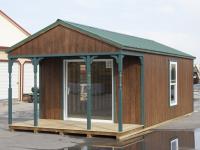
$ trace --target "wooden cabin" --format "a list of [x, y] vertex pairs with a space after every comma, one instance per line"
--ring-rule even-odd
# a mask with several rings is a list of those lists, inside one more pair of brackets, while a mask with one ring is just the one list
[[149, 127], [166, 121], [193, 112], [193, 92], [193, 56], [161, 44], [154, 41], [109, 31], [61, 20], [57, 20], [56, 22], [36, 33], [7, 50], [9, 57], [9, 81], [12, 81], [12, 62], [16, 59], [22, 58], [31, 59], [34, 67], [35, 80], [34, 89], [37, 88], [37, 67], [39, 64], [39, 86], [39, 108], [38, 105], [37, 89], [34, 94], [34, 117], [33, 121], [17, 123], [12, 123], [12, 97], [11, 82], [9, 85], [9, 125], [11, 129], [21, 129], [39, 131], [51, 131], [67, 133], [81, 133], [89, 135], [104, 135], [115, 136], [119, 139], [139, 131], [143, 128]]

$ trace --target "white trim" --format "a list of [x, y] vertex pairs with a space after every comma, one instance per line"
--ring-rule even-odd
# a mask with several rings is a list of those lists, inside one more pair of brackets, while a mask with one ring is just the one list
[[[75, 118], [69, 117], [64, 120], [76, 121], [80, 121], [85, 122], [87, 121], [86, 117], [85, 119], [83, 118]], [[91, 119], [92, 122], [98, 122], [109, 123], [113, 123], [113, 121], [112, 120], [108, 120], [96, 119]]]
[[[169, 73], [170, 75], [169, 82], [170, 88], [169, 86], [170, 93], [169, 97], [170, 95], [170, 106], [174, 106], [178, 104], [177, 97], [177, 84], [178, 86], [177, 82], [178, 84], [177, 79], [178, 81], [177, 76], [177, 69], [178, 71], [177, 66], [177, 62], [173, 61], [170, 61]], [[175, 78], [176, 78], [175, 83], [171, 83], [171, 66], [174, 65], [175, 65], [175, 69], [176, 73]], [[174, 95], [175, 93], [175, 98], [173, 102], [171, 99], [171, 87], [172, 85], [175, 86], [175, 92]]]
[[114, 64], [112, 59], [108, 59], [111, 60], [112, 64], [112, 118], [111, 122], [114, 123], [114, 115], [115, 117], [114, 110], [115, 110], [114, 105]]
[[[64, 60], [63, 67], [63, 79], [64, 83], [63, 81], [64, 86], [63, 93], [64, 100], [63, 105], [64, 105], [63, 108], [64, 108], [63, 113], [63, 119], [65, 120], [82, 121], [87, 121], [87, 119], [81, 118], [74, 118], [68, 117], [68, 113], [66, 112], [68, 112], [67, 107], [68, 106], [67, 102], [68, 102], [67, 98], [67, 94], [66, 94], [68, 89], [65, 88], [68, 87], [68, 63], [71, 62], [84, 62], [84, 60], [80, 59], [73, 59], [71, 60]], [[110, 123], [114, 123], [114, 91], [113, 86], [114, 88], [114, 83], [113, 79], [114, 80], [113, 59], [94, 59], [93, 62], [100, 62], [104, 61], [102, 62], [111, 61], [112, 63], [112, 69], [111, 67], [112, 71], [112, 120], [105, 120], [95, 119], [91, 119], [92, 122], [99, 122]]]
[[66, 116], [65, 113], [66, 107], [65, 109], [66, 105], [66, 91], [65, 93], [66, 87], [66, 78], [67, 80], [66, 75], [66, 60], [63, 60], [63, 104], [62, 108], [63, 112], [63, 119], [64, 121]]
[[177, 150], [179, 149], [178, 138], [171, 140], [170, 143], [170, 150], [174, 150], [173, 148], [172, 149], [172, 145], [175, 141], [176, 145], [176, 149], [174, 149]]

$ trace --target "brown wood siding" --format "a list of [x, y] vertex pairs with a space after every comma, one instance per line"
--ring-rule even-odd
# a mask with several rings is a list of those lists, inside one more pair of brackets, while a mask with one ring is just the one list
[[98, 52], [112, 52], [117, 50], [118, 49], [114, 47], [101, 41], [88, 36], [81, 33], [77, 31], [59, 25], [59, 26], [56, 27], [44, 33], [32, 40], [17, 48], [9, 54], [12, 56], [19, 55], [48, 55], [59, 54], [82, 53], [86, 53], [91, 52], [89, 53]]
[[[144, 82], [145, 90], [144, 88], [145, 96], [145, 118], [146, 126], [150, 126], [170, 119], [189, 113], [193, 111], [193, 103], [192, 99], [193, 95], [192, 92], [193, 86], [192, 88], [193, 81], [192, 83], [193, 77], [192, 75], [193, 71], [193, 64], [192, 60], [180, 58], [176, 58], [158, 55], [145, 54], [144, 57]], [[169, 104], [169, 62], [170, 60], [177, 61], [177, 65], [178, 69], [177, 74], [178, 89], [177, 93], [178, 97], [178, 105], [176, 106], [170, 107]]]
[[47, 59], [43, 60], [40, 64], [41, 73], [40, 78], [41, 76], [40, 83], [41, 81], [40, 86], [41, 95], [40, 99], [41, 111], [41, 118], [44, 119], [62, 119], [62, 86], [63, 72], [62, 74], [63, 66], [62, 59], [56, 58], [52, 58], [54, 59]]
[[[124, 56], [123, 67], [123, 123], [135, 123], [140, 124], [140, 60], [136, 57], [130, 57], [126, 56], [125, 58]], [[115, 63], [115, 68], [116, 92], [116, 115], [115, 120], [117, 123], [118, 105], [118, 73], [117, 66]]]

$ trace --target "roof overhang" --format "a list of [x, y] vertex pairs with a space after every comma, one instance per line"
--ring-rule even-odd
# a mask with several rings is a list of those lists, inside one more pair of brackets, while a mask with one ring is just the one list
[[27, 59], [36, 58], [49, 58], [60, 57], [64, 58], [67, 57], [65, 58], [70, 57], [79, 57], [87, 55], [94, 56], [108, 56], [119, 55], [123, 54], [121, 55], [132, 56], [143, 57], [143, 53], [136, 52], [124, 50], [118, 50], [120, 51], [113, 52], [109, 52], [93, 53], [78, 53], [62, 54], [46, 55], [23, 55], [17, 56], [19, 55], [13, 56], [8, 56], [8, 58], [14, 59], [23, 58]]
[[172, 55], [172, 54], [161, 52], [163, 53], [159, 52], [153, 51], [155, 52], [153, 52], [149, 50], [145, 49], [131, 48], [127, 47], [123, 47], [124, 51], [125, 50], [131, 51], [130, 50], [142, 53], [147, 53], [161, 55], [175, 57], [185, 58], [190, 59], [196, 59], [196, 57], [192, 56], [189, 57], [175, 54]]
[[6, 51], [8, 48], [9, 47], [1, 46], [0, 47], [0, 51]]

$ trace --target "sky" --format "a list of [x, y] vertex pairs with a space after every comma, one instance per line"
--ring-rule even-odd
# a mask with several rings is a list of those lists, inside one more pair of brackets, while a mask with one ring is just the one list
[[196, 57], [195, 63], [200, 63], [200, 50], [199, 46], [200, 40], [200, 0], [55, 0], [19, 0], [15, 1], [9, 0], [0, 0], [0, 9], [22, 26], [32, 34], [36, 32], [59, 19], [61, 19], [78, 23], [92, 26], [114, 31], [144, 38], [154, 40], [190, 54]]

